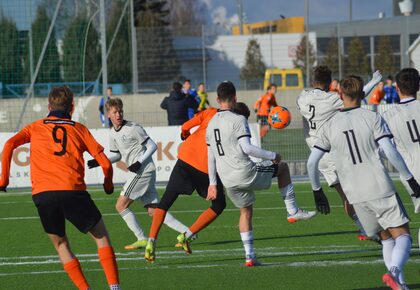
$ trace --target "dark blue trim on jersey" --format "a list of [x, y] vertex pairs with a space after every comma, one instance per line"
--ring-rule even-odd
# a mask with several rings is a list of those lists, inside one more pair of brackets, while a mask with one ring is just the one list
[[320, 147], [316, 145], [313, 147], [316, 148], [324, 152], [328, 153], [331, 151]]
[[63, 119], [71, 119], [71, 115], [67, 112], [62, 110], [52, 110], [54, 111], [50, 111], [47, 117], [51, 117], [52, 116]]
[[120, 151], [118, 150], [110, 150], [110, 152], [115, 153], [120, 153]]
[[344, 112], [349, 111], [360, 108], [360, 104], [359, 106], [347, 108], [344, 108], [340, 109], [340, 112]]
[[251, 138], [251, 135], [247, 134], [248, 135], [242, 135], [237, 138], [239, 141], [240, 138], [247, 137]]
[[123, 127], [123, 126], [127, 124], [127, 121], [125, 120], [123, 120], [121, 127], [119, 129], [115, 129], [115, 127], [112, 128], [117, 132], [119, 132]]
[[417, 100], [418, 99], [414, 98], [413, 99], [403, 102], [403, 100], [399, 101], [401, 102], [397, 104], [406, 104]]
[[211, 145], [207, 143], [206, 142], [207, 146], [209, 146], [210, 148]]
[[392, 134], [388, 134], [384, 135], [374, 140], [377, 142], [382, 139], [387, 137], [391, 139], [394, 137]]
[[147, 143], [147, 141], [151, 138], [149, 137], [148, 137], [140, 144], [143, 145], [146, 143]]

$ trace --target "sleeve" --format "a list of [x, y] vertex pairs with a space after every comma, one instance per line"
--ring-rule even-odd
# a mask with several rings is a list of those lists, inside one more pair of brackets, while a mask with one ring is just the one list
[[407, 180], [413, 177], [406, 165], [402, 157], [395, 147], [392, 143], [389, 137], [385, 137], [378, 140], [378, 144], [385, 154], [387, 158], [398, 171], [403, 179]]
[[182, 132], [181, 134], [185, 137], [190, 135], [190, 129], [192, 129], [192, 128], [200, 125], [203, 119], [203, 117], [204, 111], [196, 114], [195, 114], [193, 118], [183, 123], [182, 127], [181, 128]]
[[328, 152], [331, 150], [331, 146], [330, 141], [328, 137], [328, 135], [326, 131], [328, 126], [328, 124], [324, 124], [324, 126], [322, 126], [319, 132], [315, 142], [314, 147], [324, 152]]
[[210, 147], [209, 145], [207, 149], [208, 151], [208, 162], [209, 180], [209, 185], [217, 185], [217, 175], [216, 164], [216, 160]]
[[122, 156], [120, 152], [114, 152], [112, 150], [108, 157], [109, 161], [112, 163], [115, 163], [121, 160]]
[[146, 143], [144, 144], [146, 148], [145, 152], [142, 154], [141, 155], [138, 160], [141, 164], [142, 163], [148, 158], [151, 157], [156, 150], [157, 150], [157, 146], [155, 142], [151, 139], [149, 137], [146, 141]]
[[146, 144], [147, 140], [150, 138], [147, 134], [143, 127], [139, 125], [134, 125], [132, 128], [132, 129], [134, 132], [133, 133], [139, 142], [139, 143], [143, 145]]
[[266, 159], [267, 160], [273, 160], [277, 157], [275, 152], [268, 151], [260, 148], [251, 144], [250, 139], [249, 137], [245, 137], [240, 139], [239, 138], [239, 143], [243, 152], [248, 155], [258, 158]]
[[100, 153], [104, 151], [104, 149], [94, 138], [90, 132], [85, 126], [84, 128], [84, 132], [85, 130], [84, 136], [85, 144], [90, 155], [96, 159], [96, 156]]
[[115, 153], [119, 153], [119, 149], [115, 140], [113, 136], [111, 135], [113, 134], [110, 134], [109, 141], [109, 147], [111, 152]]
[[261, 102], [263, 96], [260, 96], [255, 103], [254, 108], [255, 110], [259, 110], [259, 109]]
[[321, 183], [320, 183], [318, 166], [321, 159], [325, 153], [325, 152], [317, 148], [313, 148], [310, 155], [308, 159], [307, 166], [308, 173], [311, 183], [312, 189], [315, 190], [319, 190], [321, 187]]
[[393, 137], [387, 124], [383, 118], [381, 117], [379, 113], [376, 113], [376, 117], [373, 125], [373, 129], [375, 141], [377, 142], [381, 139], [386, 137], [391, 138]]
[[10, 170], [10, 166], [13, 154], [14, 149], [26, 143], [30, 142], [31, 136], [29, 126], [27, 126], [7, 141], [3, 148], [1, 165], [2, 169], [1, 176], [0, 187], [5, 187], [9, 184]]
[[277, 107], [278, 105], [276, 99], [276, 98], [274, 95], [272, 98], [272, 105], [273, 107]]
[[200, 98], [200, 102], [199, 107], [200, 110], [204, 109], [207, 102], [207, 94], [203, 94]]
[[195, 99], [195, 97], [191, 95], [189, 95], [186, 97], [187, 101], [187, 107], [190, 108], [194, 109], [195, 111], [198, 108], [199, 104]]
[[343, 102], [340, 97], [338, 93], [334, 93], [332, 101], [332, 107], [336, 109], [337, 110], [338, 110], [344, 107]]
[[162, 109], [167, 110], [167, 97], [165, 97], [161, 103], [160, 106]]
[[251, 133], [248, 122], [247, 121], [245, 117], [241, 116], [240, 117], [234, 124], [233, 133], [235, 137], [239, 140], [240, 138], [247, 137], [251, 138]]

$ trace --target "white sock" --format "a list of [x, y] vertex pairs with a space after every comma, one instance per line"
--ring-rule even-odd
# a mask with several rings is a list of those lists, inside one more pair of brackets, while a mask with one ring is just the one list
[[137, 238], [138, 240], [142, 240], [146, 239], [146, 237], [134, 213], [128, 208], [127, 208], [118, 214], [120, 214], [120, 215], [126, 223], [129, 228], [134, 234]]
[[389, 271], [391, 267], [392, 258], [392, 254], [395, 243], [394, 239], [393, 238], [389, 238], [389, 239], [381, 241], [383, 248], [383, 250], [382, 248], [384, 262], [388, 270]]
[[167, 226], [180, 233], [184, 233], [188, 231], [188, 227], [183, 224], [176, 219], [171, 213], [167, 212], [166, 215], [164, 222]]
[[290, 184], [284, 187], [280, 188], [280, 191], [282, 195], [287, 211], [290, 215], [294, 215], [297, 212], [298, 208], [298, 206], [295, 197], [294, 187], [292, 183], [290, 183]]
[[255, 255], [253, 244], [253, 231], [249, 231], [247, 232], [240, 232], [242, 242], [245, 250], [246, 257], [248, 260], [248, 256], [251, 260], [252, 259], [256, 256]]
[[191, 229], [188, 229], [185, 233], [185, 235], [187, 239], [191, 238], [194, 234], [189, 230]]
[[403, 234], [395, 239], [395, 245], [392, 254], [392, 259], [390, 271], [393, 274], [399, 277], [400, 283], [405, 283], [404, 278], [403, 269], [408, 260], [410, 253], [412, 241], [411, 236], [407, 234]]
[[113, 285], [109, 285], [110, 289], [111, 290], [120, 290], [121, 289], [119, 284], [111, 284]]

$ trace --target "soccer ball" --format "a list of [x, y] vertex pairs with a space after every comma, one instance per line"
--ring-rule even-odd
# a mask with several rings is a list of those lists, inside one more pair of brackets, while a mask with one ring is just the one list
[[286, 107], [278, 106], [272, 108], [268, 116], [268, 121], [271, 126], [272, 127], [276, 129], [283, 129], [287, 127], [290, 123], [291, 119], [291, 115], [289, 111]]

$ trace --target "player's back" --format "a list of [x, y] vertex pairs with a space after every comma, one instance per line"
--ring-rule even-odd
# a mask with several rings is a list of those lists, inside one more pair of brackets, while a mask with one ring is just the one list
[[69, 190], [85, 190], [86, 186], [84, 180], [84, 161], [83, 154], [86, 150], [93, 156], [103, 151], [103, 147], [98, 144], [84, 125], [66, 118], [62, 118], [52, 116], [32, 123], [20, 132], [25, 135], [26, 141], [31, 143], [30, 150], [30, 166], [33, 194], [46, 191]]
[[392, 182], [379, 156], [379, 148], [377, 141], [382, 138], [391, 136], [384, 121], [379, 114], [359, 107], [358, 108], [344, 109], [335, 115], [326, 123], [320, 131], [315, 147], [322, 149], [330, 149], [337, 157], [335, 160], [338, 174], [343, 190], [346, 194], [350, 203], [356, 203], [380, 198], [391, 195], [395, 192]]
[[312, 89], [308, 90], [303, 90], [297, 100], [297, 104], [301, 114], [306, 120], [308, 122], [309, 132], [307, 132], [310, 137], [316, 137], [318, 131], [324, 124], [327, 121], [338, 112], [339, 109], [343, 107], [343, 103], [339, 96], [336, 92], [326, 92], [320, 89]]
[[216, 165], [217, 171], [225, 187], [236, 187], [239, 185], [245, 185], [251, 182], [255, 174], [255, 165], [251, 160], [242, 150], [238, 141], [241, 137], [251, 137], [249, 126], [245, 117], [228, 110], [221, 110], [211, 119], [206, 132], [206, 140], [212, 151], [212, 152], [216, 159]]
[[401, 103], [391, 108], [384, 113], [383, 116], [389, 127], [394, 138], [394, 141], [398, 150], [412, 173], [418, 180], [420, 177], [420, 101], [414, 99], [405, 103]]
[[261, 96], [257, 101], [258, 105], [257, 115], [264, 116], [268, 116], [271, 107], [277, 105], [275, 96], [274, 95], [270, 93], [266, 93], [266, 94]]
[[217, 108], [209, 108], [205, 110], [198, 113], [190, 120], [183, 124], [182, 128], [184, 131], [184, 128], [189, 131], [193, 126], [199, 126], [194, 133], [189, 136], [181, 145], [178, 154], [178, 158], [204, 173], [208, 173], [208, 159], [206, 139], [206, 130], [210, 121], [217, 112]]

